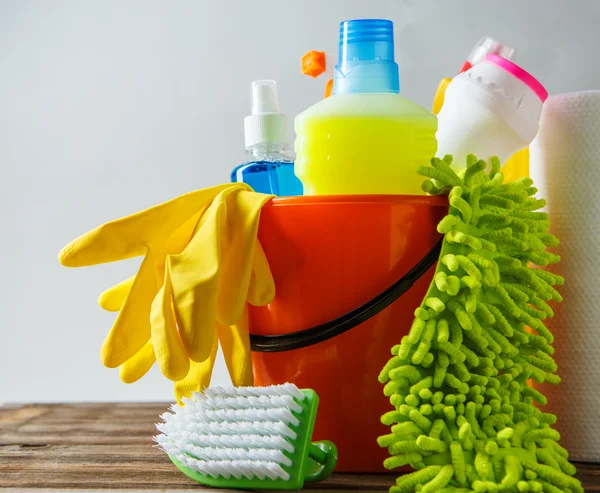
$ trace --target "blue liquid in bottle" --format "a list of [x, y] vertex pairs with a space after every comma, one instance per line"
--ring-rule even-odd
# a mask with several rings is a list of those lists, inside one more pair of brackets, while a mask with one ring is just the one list
[[251, 186], [256, 192], [281, 196], [294, 196], [303, 194], [303, 187], [301, 181], [294, 175], [294, 162], [288, 151], [289, 141], [289, 135], [286, 115], [280, 112], [277, 91], [276, 82], [271, 80], [252, 81], [252, 113], [244, 119], [246, 153], [248, 160], [234, 169], [231, 173], [231, 182], [242, 182]]
[[273, 144], [258, 144], [247, 150], [250, 160], [236, 167], [231, 173], [231, 182], [243, 182], [251, 186], [256, 192], [284, 196], [295, 196], [303, 194], [303, 187], [301, 181], [294, 175], [294, 163], [287, 151], [287, 145], [280, 143]]

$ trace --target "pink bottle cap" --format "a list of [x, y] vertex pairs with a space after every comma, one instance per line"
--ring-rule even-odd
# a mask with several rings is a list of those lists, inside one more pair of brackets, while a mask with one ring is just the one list
[[489, 54], [485, 57], [485, 61], [489, 62], [501, 68], [523, 82], [532, 90], [543, 103], [548, 97], [548, 92], [539, 81], [526, 71], [514, 63], [495, 54]]

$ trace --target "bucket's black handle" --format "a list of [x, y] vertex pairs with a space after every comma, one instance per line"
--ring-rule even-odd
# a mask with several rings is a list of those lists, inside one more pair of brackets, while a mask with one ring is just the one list
[[387, 289], [361, 306], [331, 321], [303, 330], [291, 333], [278, 335], [258, 335], [250, 334], [250, 343], [252, 351], [261, 352], [279, 352], [299, 349], [322, 342], [345, 332], [366, 321], [380, 312], [394, 302], [410, 289], [417, 280], [435, 264], [439, 257], [443, 240], [441, 238], [434, 246], [413, 268]]

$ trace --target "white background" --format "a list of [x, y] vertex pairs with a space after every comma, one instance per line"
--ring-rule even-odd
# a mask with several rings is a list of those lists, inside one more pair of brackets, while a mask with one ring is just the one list
[[[57, 251], [74, 237], [110, 219], [129, 214], [191, 190], [227, 181], [230, 169], [243, 160], [243, 117], [249, 112], [249, 81], [259, 78], [274, 78], [279, 84], [282, 107], [291, 117], [321, 98], [324, 81], [300, 75], [300, 56], [310, 48], [336, 52], [338, 22], [351, 17], [383, 17], [395, 21], [397, 60], [400, 66], [402, 94], [429, 108], [439, 78], [453, 75], [479, 37], [486, 34], [518, 48], [516, 61], [540, 79], [551, 93], [600, 88], [600, 65], [598, 61], [600, 2], [593, 0], [505, 0], [501, 2], [474, 0], [355, 0], [260, 0], [166, 1], [148, 0], [60, 1], [0, 0], [0, 257], [2, 261], [0, 292], [0, 401], [172, 400], [171, 386], [156, 370], [129, 387], [118, 380], [117, 371], [102, 367], [98, 351], [114, 315], [102, 312], [95, 302], [100, 291], [135, 272], [136, 262], [73, 270], [58, 265]], [[220, 362], [212, 382], [228, 381]]]

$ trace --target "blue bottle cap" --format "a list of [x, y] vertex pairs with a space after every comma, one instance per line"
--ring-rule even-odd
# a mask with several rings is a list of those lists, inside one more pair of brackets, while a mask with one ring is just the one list
[[340, 24], [340, 34], [338, 63], [335, 68], [334, 77], [333, 94], [362, 93], [399, 93], [399, 79], [398, 66], [394, 60], [394, 48], [393, 25], [392, 21], [379, 19], [346, 20]]

